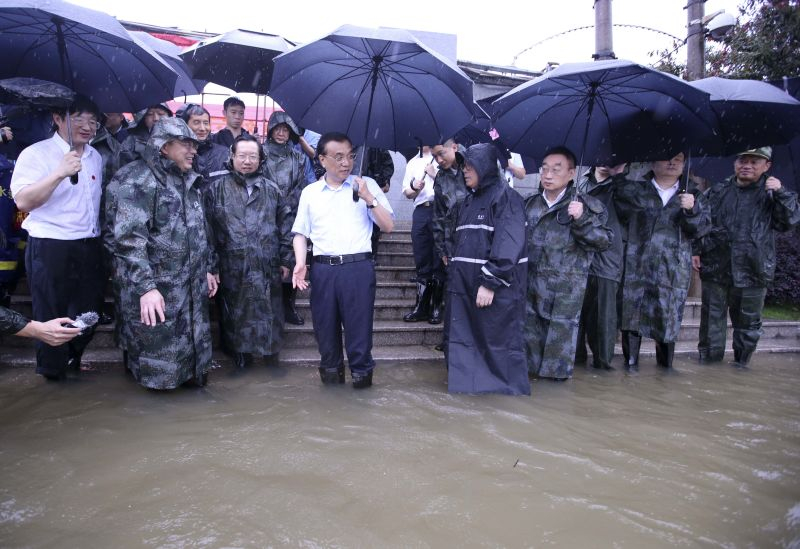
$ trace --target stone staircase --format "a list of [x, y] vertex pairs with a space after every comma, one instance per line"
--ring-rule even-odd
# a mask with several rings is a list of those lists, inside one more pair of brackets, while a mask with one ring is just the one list
[[[410, 281], [414, 274], [409, 222], [400, 222], [394, 233], [382, 235], [377, 262], [377, 286], [374, 321], [373, 354], [377, 362], [424, 360], [443, 360], [443, 353], [434, 350], [434, 346], [440, 342], [442, 327], [430, 325], [426, 322], [406, 323], [401, 319], [413, 306], [415, 298], [415, 284]], [[293, 364], [316, 365], [319, 359], [313, 332], [313, 323], [307, 291], [298, 294], [297, 306], [307, 321], [303, 326], [287, 325], [283, 349], [280, 355], [281, 362]], [[766, 320], [763, 327], [764, 333], [759, 343], [758, 352], [800, 352], [800, 323]], [[99, 326], [84, 358], [84, 363], [97, 367], [121, 365], [121, 354], [113, 345], [113, 326]], [[676, 353], [686, 355], [696, 352], [700, 313], [700, 301], [691, 299], [686, 305], [681, 333], [676, 344]], [[5, 337], [0, 344], [0, 365], [31, 366], [35, 363], [32, 341], [23, 338]], [[12, 307], [26, 315], [31, 313], [30, 296], [24, 279], [13, 297]], [[652, 341], [645, 339], [642, 346], [642, 356], [653, 356], [655, 351]], [[221, 352], [215, 352], [214, 359], [221, 365], [231, 362]], [[217, 333], [216, 326], [211, 326], [216, 345]], [[729, 327], [728, 350], [731, 349], [731, 331]], [[621, 355], [619, 345], [616, 354]]]

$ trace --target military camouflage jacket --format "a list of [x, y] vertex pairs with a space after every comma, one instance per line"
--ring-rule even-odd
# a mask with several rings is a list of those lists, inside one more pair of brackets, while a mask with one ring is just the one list
[[465, 199], [468, 193], [463, 174], [463, 156], [465, 152], [464, 147], [459, 145], [455, 164], [449, 169], [445, 170], [440, 168], [437, 173], [433, 183], [434, 197], [434, 211], [432, 225], [434, 241], [434, 249], [437, 260], [441, 260], [442, 257], [452, 257], [454, 230], [458, 220], [454, 218], [453, 211], [454, 207]]

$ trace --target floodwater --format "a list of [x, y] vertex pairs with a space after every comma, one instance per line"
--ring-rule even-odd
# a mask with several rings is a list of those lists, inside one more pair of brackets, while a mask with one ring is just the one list
[[241, 377], [230, 377], [224, 368], [214, 371], [208, 388], [159, 393], [144, 390], [120, 370], [89, 373], [61, 384], [46, 383], [27, 369], [0, 369], [0, 547], [621, 547], [800, 547], [800, 355], [756, 355], [751, 371], [738, 371], [726, 365], [707, 367], [677, 358], [678, 375], [660, 375], [651, 359], [644, 359], [639, 377], [577, 369], [575, 379], [567, 383], [536, 382], [531, 397], [448, 395], [442, 363], [379, 365], [372, 390], [320, 386], [315, 367], [255, 366]]

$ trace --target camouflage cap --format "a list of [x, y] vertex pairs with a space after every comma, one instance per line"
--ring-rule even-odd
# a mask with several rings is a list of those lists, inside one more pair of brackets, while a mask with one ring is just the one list
[[737, 157], [742, 156], [754, 156], [764, 158], [769, 161], [771, 161], [772, 151], [772, 147], [766, 146], [767, 147], [762, 147], [745, 151], [738, 154]]
[[198, 143], [198, 139], [194, 132], [190, 129], [182, 119], [173, 117], [159, 119], [153, 127], [148, 144], [158, 150], [159, 150], [167, 143], [172, 140], [191, 140]]

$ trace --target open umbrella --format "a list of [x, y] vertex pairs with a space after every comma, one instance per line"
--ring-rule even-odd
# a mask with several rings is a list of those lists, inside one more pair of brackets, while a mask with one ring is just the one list
[[5, 0], [0, 7], [0, 77], [27, 76], [57, 82], [92, 99], [102, 110], [110, 112], [131, 112], [172, 97], [177, 74], [156, 55], [134, 42], [117, 20], [107, 14], [57, 0]]
[[145, 45], [151, 49], [163, 59], [177, 74], [177, 78], [173, 93], [173, 98], [176, 97], [200, 94], [207, 81], [201, 80], [193, 80], [189, 74], [189, 70], [186, 64], [179, 56], [181, 48], [170, 42], [158, 38], [144, 31], [131, 31], [129, 33], [134, 40]]
[[0, 103], [51, 109], [56, 108], [62, 109], [68, 108], [75, 98], [75, 93], [65, 86], [55, 83], [38, 79], [25, 77], [14, 77], [0, 80]]
[[299, 125], [321, 133], [337, 131], [346, 133], [355, 143], [395, 151], [427, 144], [441, 143], [441, 139], [450, 137], [470, 122], [473, 115], [472, 81], [452, 62], [426, 47], [407, 31], [399, 29], [371, 29], [346, 25], [321, 39], [305, 44], [276, 58], [270, 94]]
[[768, 83], [754, 80], [735, 80], [716, 77], [689, 82], [691, 86], [710, 94], [711, 107], [716, 117], [715, 135], [707, 141], [700, 144], [697, 152], [708, 155], [723, 156], [762, 146], [785, 144], [800, 134], [800, 102], [787, 93]]
[[274, 57], [289, 50], [294, 45], [280, 36], [240, 29], [231, 31], [197, 43], [180, 54], [195, 79], [203, 79], [239, 92], [248, 92], [260, 94], [268, 94], [270, 87]]
[[669, 157], [711, 134], [713, 125], [708, 95], [673, 76], [625, 60], [609, 60], [565, 64], [508, 92], [491, 105], [496, 128], [510, 149], [540, 161], [550, 147], [564, 145], [575, 151], [581, 160], [581, 165], [617, 164], [621, 161], [650, 160]]

